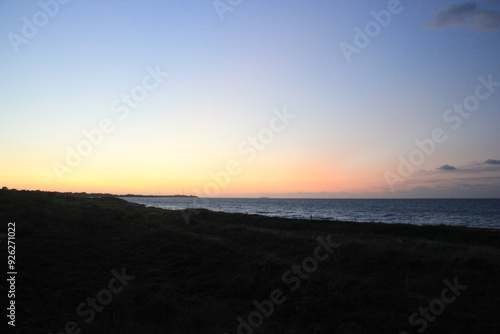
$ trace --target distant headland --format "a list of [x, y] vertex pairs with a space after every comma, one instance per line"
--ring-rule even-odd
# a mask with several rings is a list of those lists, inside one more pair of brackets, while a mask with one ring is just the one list
[[50, 193], [55, 193], [75, 196], [90, 197], [157, 197], [180, 198], [198, 198], [198, 196], [192, 195], [177, 194], [171, 195], [149, 195], [127, 194], [123, 195], [107, 193], [98, 193], [76, 192], [55, 192], [51, 191], [31, 190], [24, 190], [10, 189], [4, 186], [0, 190], [10, 190], [23, 192]]

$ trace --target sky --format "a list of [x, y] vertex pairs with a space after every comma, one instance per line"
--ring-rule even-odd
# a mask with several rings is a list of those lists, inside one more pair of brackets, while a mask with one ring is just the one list
[[0, 0], [0, 186], [19, 189], [126, 194], [192, 194], [203, 197], [256, 197], [385, 198], [500, 197], [500, 1], [382, 1], [216, 0], [128, 1], [57, 0], [26, 1]]

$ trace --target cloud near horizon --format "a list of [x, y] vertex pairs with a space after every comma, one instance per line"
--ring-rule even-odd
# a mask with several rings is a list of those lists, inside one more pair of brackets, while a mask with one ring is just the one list
[[[494, 10], [478, 8], [478, 2], [468, 2], [457, 5], [451, 5], [448, 9], [440, 11], [435, 17], [433, 21], [427, 24], [429, 27], [437, 29], [443, 29], [449, 27], [468, 27], [475, 30], [486, 31], [500, 30], [500, 13]], [[495, 1], [494, 4], [500, 3], [500, 1]]]
[[444, 165], [440, 167], [436, 168], [437, 170], [448, 171], [456, 170], [457, 168], [453, 166], [447, 164], [445, 165]]
[[476, 161], [468, 164], [457, 166], [446, 164], [432, 170], [421, 170], [417, 172], [402, 183], [398, 185], [396, 195], [408, 196], [437, 197], [447, 196], [456, 197], [490, 197], [499, 198], [500, 194], [500, 160], [488, 159], [480, 162]]
[[397, 185], [394, 192], [390, 191], [385, 187], [375, 188], [369, 191], [353, 192], [326, 192], [266, 193], [259, 194], [259, 196], [267, 196], [277, 198], [500, 198], [500, 160], [488, 159], [480, 162], [476, 161], [455, 167], [449, 164], [430, 170], [421, 170], [417, 172], [402, 183]]

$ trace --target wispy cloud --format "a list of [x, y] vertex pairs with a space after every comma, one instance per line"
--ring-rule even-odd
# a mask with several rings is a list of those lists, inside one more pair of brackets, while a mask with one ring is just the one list
[[[457, 5], [452, 5], [445, 10], [440, 11], [435, 17], [433, 21], [428, 24], [429, 27], [440, 29], [451, 27], [468, 27], [476, 30], [485, 31], [500, 30], [500, 13], [494, 10], [481, 8], [479, 7], [477, 2], [468, 2]], [[495, 0], [492, 4], [499, 4], [500, 1]]]
[[495, 165], [500, 165], [500, 160], [489, 159], [485, 161], [484, 160], [484, 164]]

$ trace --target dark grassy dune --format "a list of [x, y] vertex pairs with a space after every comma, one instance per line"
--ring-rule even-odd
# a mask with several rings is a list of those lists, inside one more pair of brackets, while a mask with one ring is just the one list
[[[92, 198], [54, 193], [1, 190], [0, 195], [0, 215], [4, 234], [9, 221], [16, 221], [17, 304], [16, 333], [62, 333], [68, 321], [76, 321], [83, 333], [109, 334], [114, 333], [237, 333], [237, 316], [247, 318], [257, 308], [251, 302], [269, 299], [273, 289], [281, 289], [287, 299], [280, 305], [275, 305], [273, 313], [252, 333], [399, 333], [404, 330], [415, 334], [423, 325], [412, 326], [407, 319], [441, 295], [446, 279], [453, 283], [455, 277], [467, 288], [434, 319], [427, 321], [426, 333], [500, 333], [500, 230], [362, 223], [291, 220], [250, 215], [220, 213], [201, 210], [189, 212], [190, 220], [187, 225], [181, 212], [164, 210], [134, 205], [113, 197]], [[299, 280], [300, 286], [293, 293], [281, 276], [295, 264], [301, 264], [305, 258], [313, 256], [318, 237], [329, 237], [341, 245], [306, 278]], [[88, 323], [76, 311], [77, 306], [109, 285], [113, 270], [120, 271], [136, 277]], [[3, 296], [1, 309], [8, 307]], [[4, 279], [1, 294], [6, 295]]]

